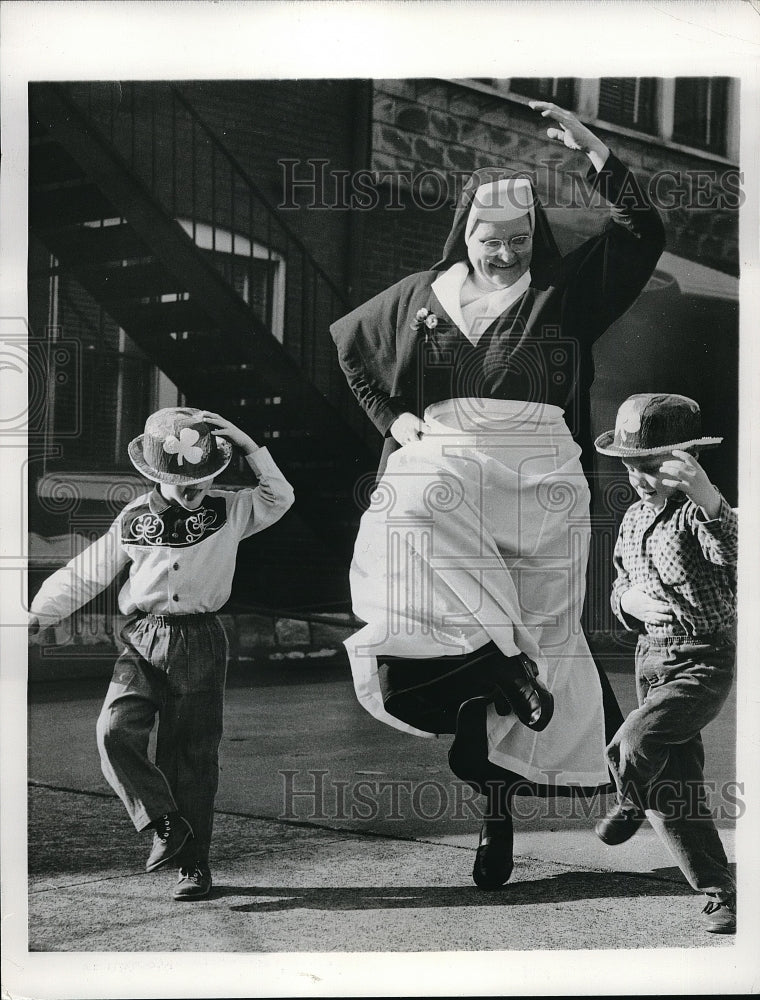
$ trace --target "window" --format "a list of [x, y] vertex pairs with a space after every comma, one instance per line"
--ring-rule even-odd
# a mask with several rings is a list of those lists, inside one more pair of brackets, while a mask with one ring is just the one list
[[682, 78], [675, 79], [673, 130], [673, 141], [724, 155], [726, 151], [726, 129], [728, 78], [717, 77], [709, 78]]
[[257, 243], [253, 243], [245, 236], [185, 219], [177, 219], [179, 223], [200, 249], [204, 251], [217, 269], [221, 271], [226, 280], [252, 309], [256, 315], [282, 344], [284, 334], [285, 262], [280, 254]]
[[567, 108], [575, 108], [577, 103], [576, 80], [571, 78], [469, 78], [470, 82], [487, 86], [505, 94], [514, 94], [531, 99], [551, 101]]
[[[79, 424], [78, 408], [87, 432], [65, 443], [65, 463], [93, 470], [130, 470], [126, 444], [142, 431], [146, 415], [159, 407], [183, 404], [182, 393], [127, 334], [69, 273], [61, 270], [55, 257], [50, 257], [44, 278], [47, 283], [47, 326], [53, 338], [60, 334], [79, 341], [81, 370], [77, 385], [65, 380], [56, 381], [54, 397], [49, 404], [49, 429], [54, 442], [58, 428]], [[284, 328], [285, 264], [280, 255], [242, 237], [217, 228], [214, 234], [208, 225], [178, 220], [201, 250], [281, 342]], [[163, 302], [179, 297], [175, 294], [161, 296]], [[107, 225], [120, 220], [104, 220]], [[143, 302], [156, 301], [148, 297]]]
[[603, 120], [632, 128], [636, 130], [654, 134], [658, 131], [658, 125], [656, 112], [657, 90], [657, 81], [653, 78], [604, 78], [600, 80], [598, 110], [598, 117]]
[[538, 100], [552, 101], [564, 107], [569, 108], [575, 107], [576, 98], [575, 87], [575, 82], [573, 78], [512, 78], [509, 82], [511, 91], [522, 96]]
[[664, 145], [674, 144], [737, 161], [739, 154], [738, 87], [730, 77], [632, 78], [529, 78], [473, 78], [453, 82], [498, 92], [506, 98], [548, 100], [576, 112], [583, 121], [592, 126], [597, 121], [602, 128], [615, 126], [655, 138]]
[[145, 417], [152, 404], [152, 364], [140, 349], [71, 275], [61, 271], [55, 258], [51, 258], [48, 297], [49, 308], [48, 337], [53, 342], [60, 337], [78, 341], [80, 369], [76, 379], [50, 379], [55, 391], [49, 403], [48, 427], [51, 443], [57, 444], [59, 429], [80, 425], [88, 430], [75, 437], [67, 435], [63, 447], [66, 463], [76, 468], [101, 469], [131, 469], [126, 450], [127, 443], [142, 431]]

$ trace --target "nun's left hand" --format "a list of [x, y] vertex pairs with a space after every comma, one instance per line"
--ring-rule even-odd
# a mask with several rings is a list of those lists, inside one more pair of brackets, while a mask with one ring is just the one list
[[540, 111], [542, 117], [553, 119], [559, 127], [550, 127], [547, 131], [548, 137], [556, 141], [562, 142], [567, 148], [583, 152], [594, 159], [599, 158], [603, 164], [609, 154], [609, 148], [585, 126], [580, 121], [573, 113], [563, 109], [552, 103], [541, 101], [530, 101], [529, 106], [534, 110]]

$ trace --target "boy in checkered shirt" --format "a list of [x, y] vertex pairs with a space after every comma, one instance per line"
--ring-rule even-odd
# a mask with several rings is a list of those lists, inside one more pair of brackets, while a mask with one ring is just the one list
[[639, 499], [625, 514], [613, 556], [617, 573], [611, 600], [614, 612], [627, 630], [640, 632], [635, 656], [638, 708], [629, 715], [607, 748], [608, 762], [617, 787], [618, 802], [596, 826], [596, 834], [608, 845], [622, 844], [634, 834], [646, 816], [673, 855], [691, 886], [708, 897], [702, 914], [706, 930], [716, 933], [735, 933], [736, 887], [706, 800], [701, 730], [718, 715], [732, 685], [735, 661], [737, 516], [697, 461], [699, 449], [716, 446], [723, 439], [702, 437], [699, 405], [687, 397], [670, 394], [636, 394], [624, 402], [618, 412], [615, 429], [599, 436], [595, 444], [600, 453], [621, 457]]

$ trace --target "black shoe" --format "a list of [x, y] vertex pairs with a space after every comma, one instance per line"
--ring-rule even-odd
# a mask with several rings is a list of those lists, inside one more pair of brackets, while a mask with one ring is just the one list
[[472, 874], [474, 882], [480, 889], [493, 890], [501, 888], [509, 879], [513, 870], [513, 829], [511, 816], [495, 821], [486, 821], [482, 826]]
[[640, 827], [646, 817], [644, 811], [636, 807], [623, 807], [618, 803], [595, 826], [596, 835], [605, 843], [611, 846], [615, 846], [623, 843], [632, 837]]
[[502, 658], [494, 668], [493, 678], [499, 693], [508, 703], [521, 723], [532, 730], [541, 731], [547, 727], [554, 713], [554, 697], [538, 678], [538, 671], [535, 663], [524, 652], [516, 655]]
[[455, 735], [448, 753], [449, 766], [455, 775], [465, 780], [481, 766], [481, 757], [486, 760], [488, 750], [486, 730], [487, 711], [490, 699], [483, 697], [475, 697], [463, 702], [460, 706], [457, 714]]
[[190, 901], [206, 897], [210, 892], [212, 884], [212, 878], [208, 864], [196, 864], [180, 867], [178, 881], [173, 892], [173, 898], [178, 901]]
[[190, 824], [177, 811], [164, 815], [154, 822], [154, 834], [152, 850], [146, 864], [146, 871], [151, 872], [156, 870], [178, 855], [193, 834]]
[[734, 896], [725, 900], [709, 899], [702, 911], [705, 928], [709, 933], [736, 934], [736, 900]]

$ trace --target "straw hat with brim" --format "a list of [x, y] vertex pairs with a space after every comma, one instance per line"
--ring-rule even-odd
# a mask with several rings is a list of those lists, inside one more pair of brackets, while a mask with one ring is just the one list
[[700, 407], [694, 400], [678, 394], [641, 393], [630, 396], [619, 408], [614, 429], [603, 433], [595, 441], [595, 449], [603, 454], [619, 457], [639, 457], [669, 453], [675, 449], [697, 448], [702, 449], [715, 447], [723, 441], [722, 437], [702, 437]]
[[129, 443], [128, 452], [131, 461], [138, 471], [148, 479], [170, 485], [193, 485], [216, 476], [226, 468], [232, 458], [232, 446], [229, 441], [212, 433], [208, 424], [201, 419], [202, 411], [187, 407], [172, 407], [157, 411], [147, 419], [144, 432]]

